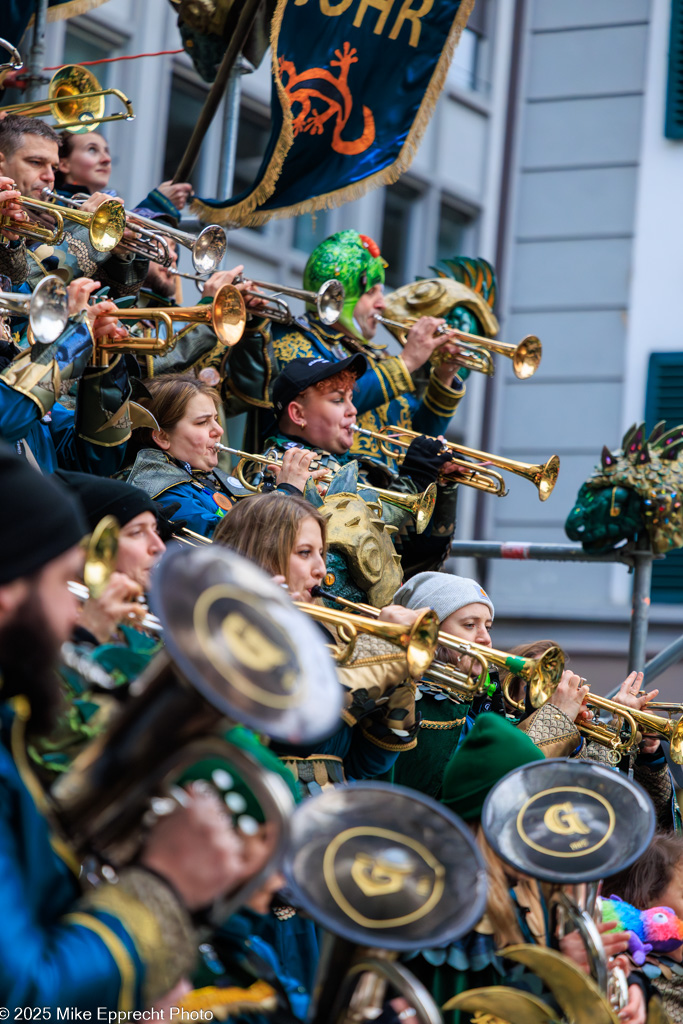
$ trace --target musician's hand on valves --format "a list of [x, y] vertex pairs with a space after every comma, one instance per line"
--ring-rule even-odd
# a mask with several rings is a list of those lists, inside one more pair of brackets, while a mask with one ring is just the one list
[[112, 197], [112, 196], [102, 192], [94, 192], [80, 204], [80, 210], [87, 212], [95, 212], [103, 202], [111, 200], [113, 198], [117, 200], [118, 202], [123, 203], [120, 197]]
[[[17, 201], [21, 195], [14, 182], [11, 178], [0, 176], [0, 216], [9, 218], [12, 221], [18, 223], [24, 223], [29, 219], [21, 204]], [[2, 229], [2, 238], [11, 240], [17, 240], [21, 236], [4, 228]]]
[[80, 277], [73, 280], [67, 287], [68, 310], [69, 316], [73, 316], [88, 308], [89, 299], [94, 292], [101, 287], [100, 282], [86, 277]]
[[461, 348], [457, 345], [447, 341], [439, 348], [439, 362], [435, 369], [435, 374], [443, 384], [450, 387], [456, 374], [462, 367], [460, 360]]
[[113, 338], [122, 339], [126, 337], [128, 332], [118, 319], [118, 307], [110, 300], [104, 300], [87, 307], [87, 315], [93, 335], [96, 340], [103, 338]]
[[173, 887], [189, 911], [194, 912], [207, 907], [216, 900], [232, 891], [254, 872], [252, 866], [246, 855], [243, 841], [235, 831], [230, 817], [212, 787], [202, 781], [191, 784], [187, 791], [187, 801], [170, 814], [159, 819], [150, 830], [140, 858], [141, 864], [165, 878]]
[[446, 323], [444, 319], [427, 316], [420, 318], [410, 330], [406, 337], [406, 343], [401, 354], [404, 362], [409, 372], [413, 373], [428, 361], [435, 350], [444, 344], [445, 338], [443, 333], [437, 333], [439, 328]]
[[[622, 683], [614, 698], [615, 702], [636, 710], [647, 710], [646, 706], [649, 701], [656, 700], [660, 690], [655, 689], [645, 693], [641, 692], [644, 676], [642, 672], [631, 672]], [[644, 737], [640, 745], [640, 750], [645, 753], [652, 754], [656, 752], [660, 746], [660, 739], [653, 735]]]
[[309, 477], [316, 481], [324, 477], [327, 471], [323, 468], [311, 471], [310, 466], [316, 457], [316, 453], [307, 449], [294, 447], [287, 450], [284, 454], [281, 467], [272, 466], [275, 471], [278, 484], [290, 484], [303, 493], [304, 488]]
[[[647, 1018], [647, 1005], [644, 993], [639, 984], [630, 984], [628, 987], [628, 1001], [625, 1007], [617, 1013], [619, 1020], [626, 1024], [646, 1024]], [[628, 977], [630, 966], [626, 957], [616, 957], [616, 964], [622, 967]]]
[[381, 621], [404, 626], [411, 628], [421, 613], [426, 610], [425, 608], [419, 609], [410, 609], [401, 605], [389, 605], [381, 609], [378, 617]]
[[78, 625], [90, 632], [101, 644], [111, 639], [121, 624], [125, 624], [134, 626], [142, 622], [149, 609], [137, 600], [144, 595], [141, 586], [124, 573], [113, 572], [101, 596], [96, 599], [90, 598], [84, 603]]
[[[625, 952], [628, 948], [631, 933], [627, 931], [615, 931], [616, 921], [598, 922], [597, 927], [601, 935], [607, 958], [613, 957]], [[566, 934], [559, 939], [560, 952], [571, 960], [586, 974], [590, 974], [590, 967], [585, 945], [580, 933], [576, 930]]]
[[589, 688], [579, 676], [570, 670], [564, 670], [558, 685], [548, 702], [559, 708], [573, 721], [583, 721], [592, 719], [592, 714], [584, 705], [584, 701], [589, 693]]

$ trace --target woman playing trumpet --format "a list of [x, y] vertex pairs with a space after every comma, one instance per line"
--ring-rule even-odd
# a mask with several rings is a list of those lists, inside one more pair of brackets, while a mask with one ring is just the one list
[[[166, 374], [146, 381], [148, 397], [140, 400], [159, 424], [154, 428], [140, 428], [137, 440], [138, 453], [127, 478], [128, 482], [140, 487], [167, 510], [169, 518], [184, 521], [188, 528], [205, 537], [210, 537], [227, 509], [231, 508], [236, 498], [249, 494], [236, 479], [217, 470], [219, 446], [223, 432], [218, 413], [220, 398], [215, 390], [192, 375]], [[289, 477], [284, 469], [279, 481], [284, 485]]]
[[[414, 704], [414, 687], [409, 677], [405, 650], [377, 637], [360, 635], [350, 663], [339, 667], [339, 676], [347, 692], [347, 702], [338, 731], [314, 750], [289, 750], [280, 752], [299, 779], [303, 789], [317, 792], [319, 786], [351, 779], [373, 778], [389, 770], [401, 751], [414, 746], [417, 727]], [[215, 542], [226, 545], [254, 561], [288, 586], [291, 597], [308, 605], [316, 602], [314, 592], [325, 576], [326, 524], [319, 512], [303, 499], [278, 492], [247, 497], [227, 513], [216, 532]], [[390, 606], [380, 615], [384, 622], [410, 626], [417, 618], [416, 612]], [[345, 645], [330, 633], [329, 639], [340, 651]]]

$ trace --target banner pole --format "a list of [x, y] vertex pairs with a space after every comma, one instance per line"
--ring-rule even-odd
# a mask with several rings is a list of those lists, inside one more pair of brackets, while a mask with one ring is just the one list
[[35, 11], [32, 43], [27, 71], [28, 84], [27, 93], [27, 101], [39, 100], [44, 80], [43, 69], [45, 57], [45, 40], [48, 0], [39, 0]]
[[195, 164], [204, 137], [211, 123], [225, 91], [232, 70], [252, 28], [261, 0], [245, 0], [233, 33], [228, 44], [227, 48], [185, 151], [173, 178], [173, 183], [187, 181]]

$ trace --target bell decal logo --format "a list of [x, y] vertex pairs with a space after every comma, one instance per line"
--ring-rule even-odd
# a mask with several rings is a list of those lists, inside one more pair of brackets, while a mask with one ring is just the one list
[[578, 812], [573, 807], [570, 801], [554, 804], [545, 811], [544, 818], [544, 824], [551, 831], [560, 835], [573, 835], [577, 834], [584, 835], [590, 833], [591, 829], [582, 821]]

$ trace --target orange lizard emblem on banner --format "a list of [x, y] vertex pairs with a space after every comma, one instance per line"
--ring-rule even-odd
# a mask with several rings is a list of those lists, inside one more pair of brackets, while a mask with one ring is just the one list
[[[375, 121], [370, 107], [362, 106], [364, 126], [362, 134], [354, 140], [346, 141], [341, 137], [351, 114], [353, 99], [347, 82], [350, 65], [358, 62], [357, 51], [346, 41], [342, 50], [335, 50], [335, 59], [330, 59], [330, 67], [339, 67], [338, 77], [326, 68], [311, 68], [297, 74], [295, 64], [281, 56], [279, 60], [279, 71], [281, 80], [292, 107], [299, 105], [300, 109], [294, 116], [293, 127], [295, 137], [302, 131], [321, 136], [328, 121], [334, 117], [334, 125], [331, 144], [333, 150], [343, 155], [357, 155], [367, 150], [375, 140]], [[321, 109], [317, 103], [323, 104]]]

